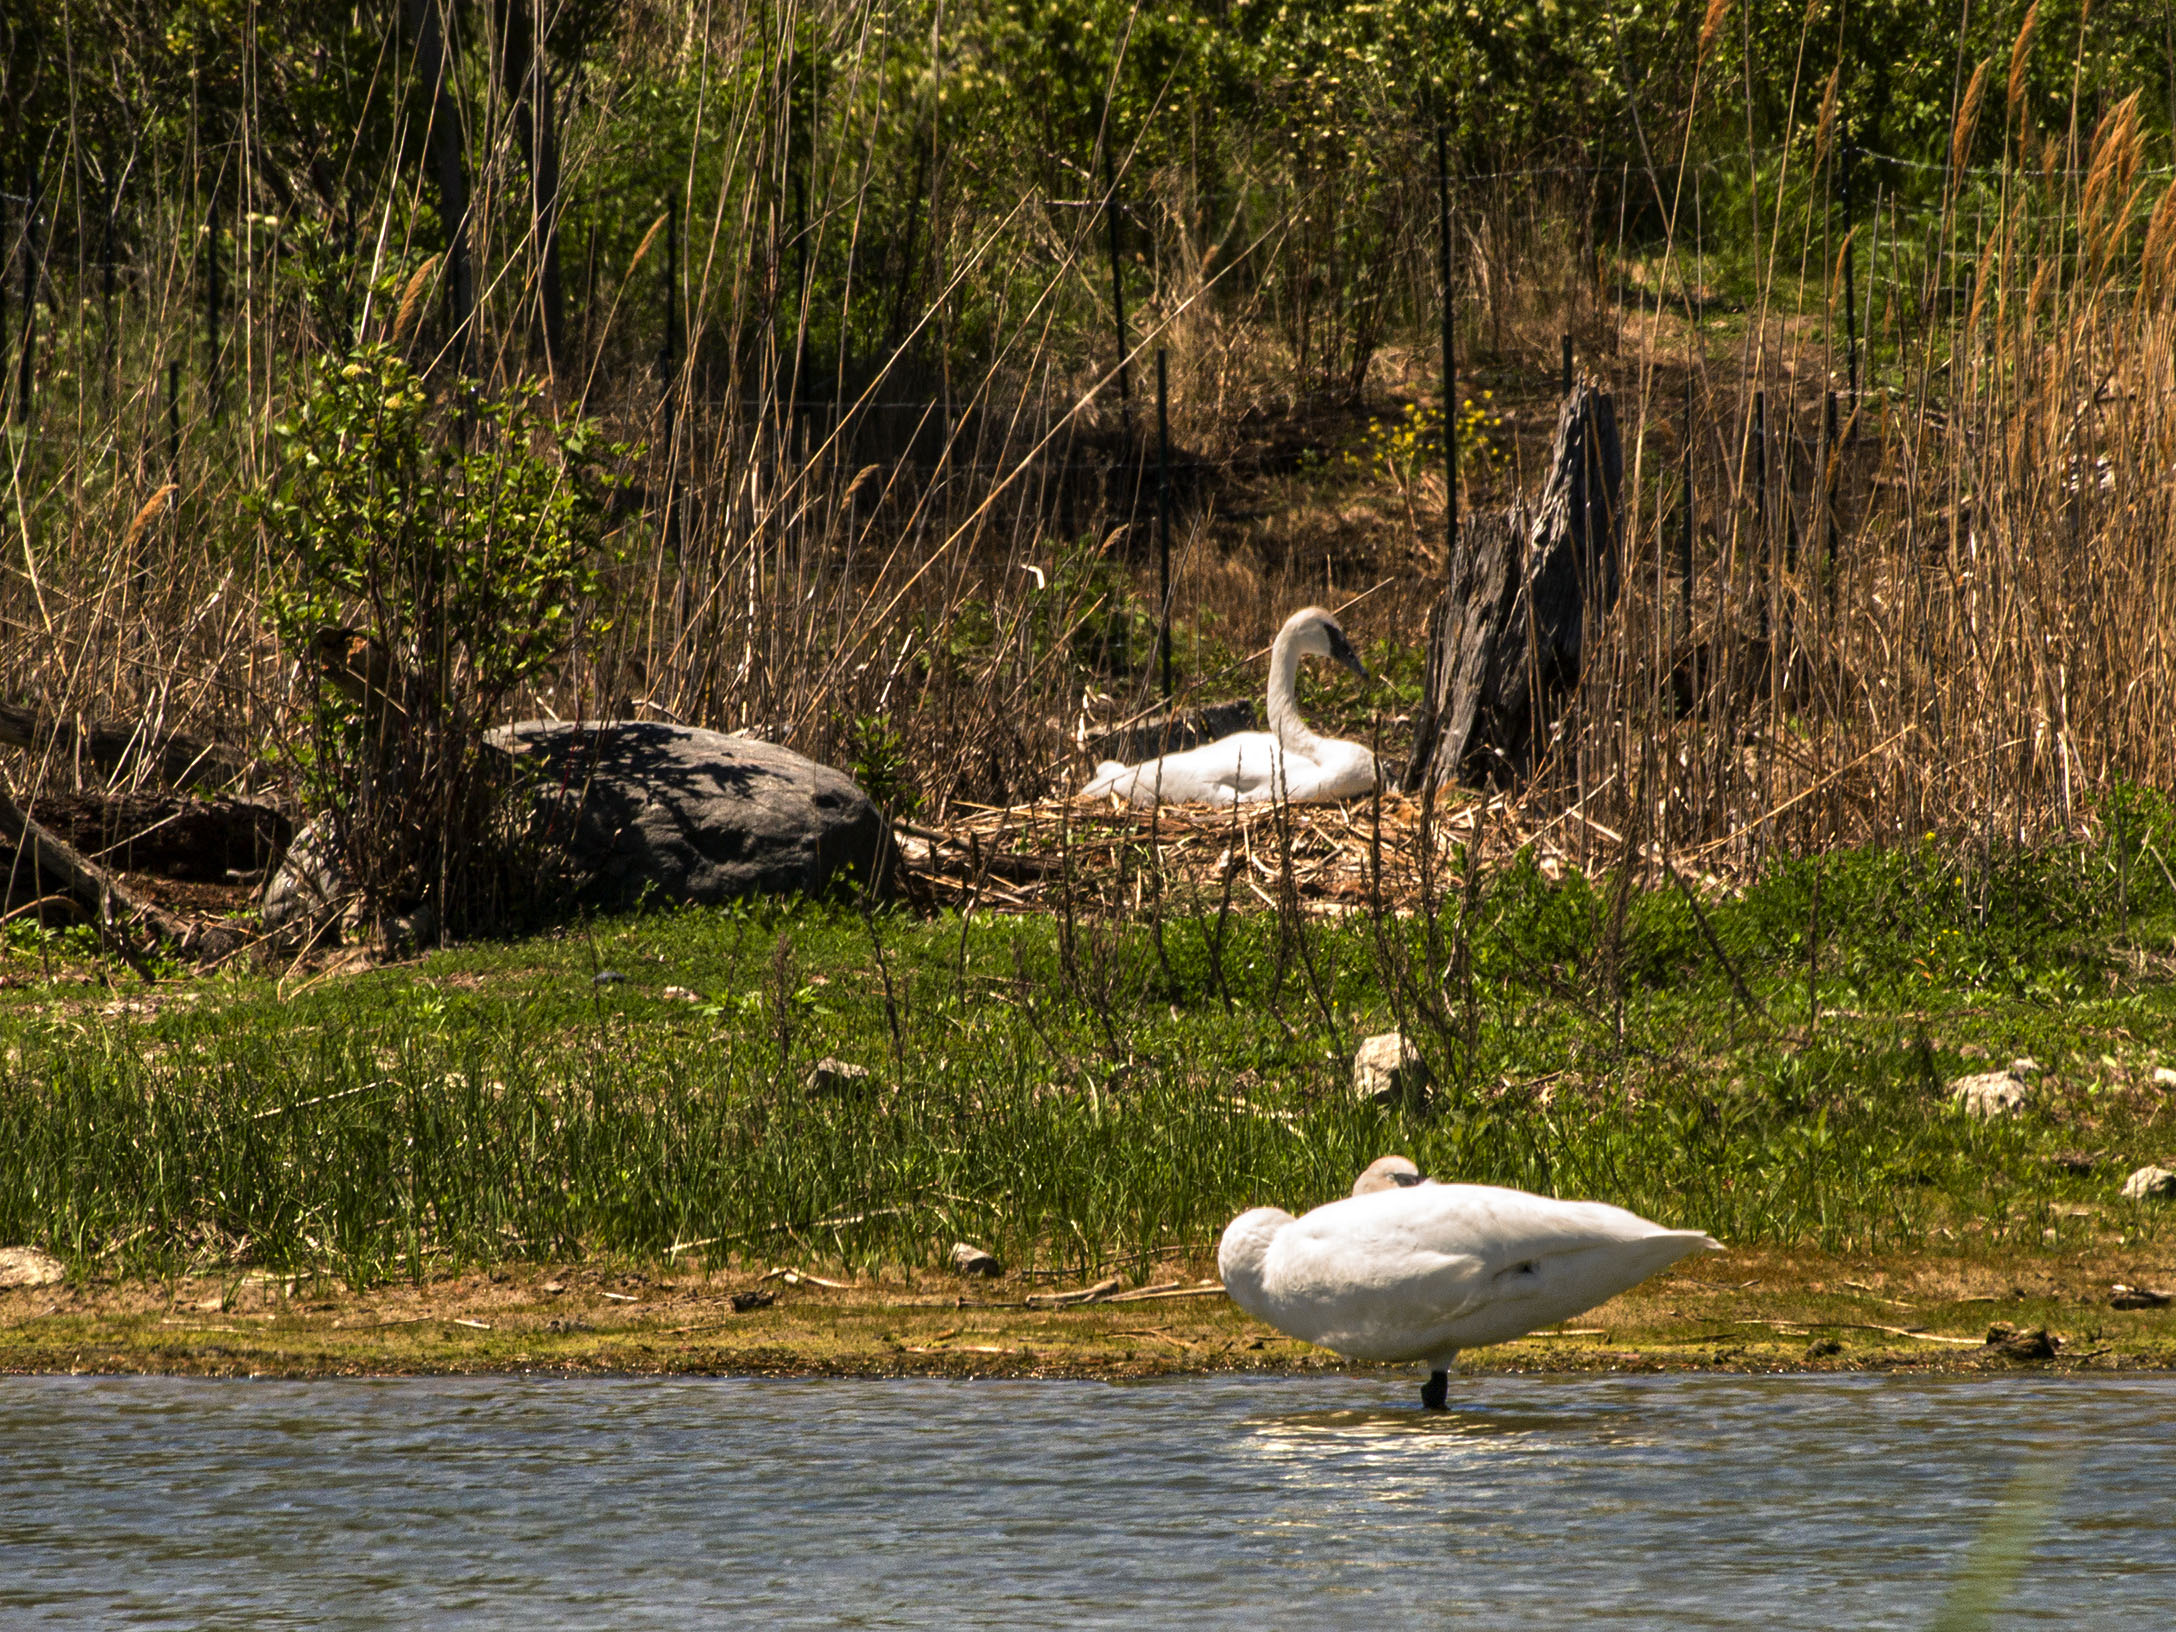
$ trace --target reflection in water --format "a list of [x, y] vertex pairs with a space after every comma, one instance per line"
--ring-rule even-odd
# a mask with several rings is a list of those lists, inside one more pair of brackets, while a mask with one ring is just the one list
[[1493, 1439], [1548, 1432], [1576, 1433], [1597, 1418], [1578, 1412], [1542, 1412], [1515, 1408], [1498, 1410], [1453, 1408], [1440, 1411], [1425, 1411], [1409, 1408], [1311, 1410], [1265, 1415], [1250, 1419], [1248, 1426], [1265, 1443], [1316, 1438], [1356, 1441], [1384, 1439], [1479, 1438]]
[[1598, 1408], [1594, 1402], [1566, 1399], [1562, 1403], [1534, 1398], [1487, 1406], [1454, 1406], [1434, 1412], [1411, 1406], [1301, 1410], [1258, 1415], [1249, 1422], [1259, 1436], [1269, 1441], [1290, 1435], [1317, 1435], [1348, 1439], [1407, 1437], [1505, 1438], [1537, 1434], [1582, 1438], [1604, 1435], [1614, 1437], [1635, 1426], [1623, 1411]]
[[[462, 1379], [293, 1384], [0, 1377], [0, 1627], [677, 1627], [693, 1625], [1328, 1626], [1455, 1617], [1474, 1626], [1921, 1627], [1954, 1584], [1961, 1614], [1991, 1603], [2073, 1624], [2163, 1624], [2176, 1594], [2176, 1378], [1468, 1378], [1459, 1410], [1426, 1415], [1375, 1379], [1190, 1378], [1151, 1384]], [[1988, 1504], [2016, 1472], [2057, 1460], [2076, 1477], [2023, 1492], [1990, 1529]]]
[[1933, 1624], [1933, 1632], [1976, 1632], [1991, 1626], [2014, 1594], [2031, 1554], [2053, 1518], [2062, 1493], [2076, 1469], [2068, 1456], [2035, 1458], [2019, 1467], [1956, 1574], [1951, 1590]]

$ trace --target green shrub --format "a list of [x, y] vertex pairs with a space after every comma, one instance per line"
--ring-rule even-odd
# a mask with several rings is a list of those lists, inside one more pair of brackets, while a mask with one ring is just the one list
[[524, 382], [493, 396], [466, 380], [434, 385], [390, 343], [373, 340], [322, 363], [306, 396], [277, 430], [282, 456], [275, 480], [256, 502], [282, 567], [270, 603], [282, 643], [315, 679], [315, 733], [300, 762], [306, 799], [373, 923], [431, 903], [442, 920], [468, 911], [469, 864], [489, 817], [491, 778], [481, 773], [484, 733], [511, 692], [549, 673], [588, 614], [610, 525], [609, 499], [617, 480], [597, 460], [629, 450], [599, 447], [593, 422], [549, 416], [538, 386]]

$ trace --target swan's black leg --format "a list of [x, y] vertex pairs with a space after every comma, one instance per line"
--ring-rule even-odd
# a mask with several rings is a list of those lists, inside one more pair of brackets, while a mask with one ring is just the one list
[[1421, 1392], [1421, 1400], [1424, 1408], [1430, 1410], [1444, 1410], [1447, 1404], [1448, 1371], [1439, 1369], [1432, 1371]]

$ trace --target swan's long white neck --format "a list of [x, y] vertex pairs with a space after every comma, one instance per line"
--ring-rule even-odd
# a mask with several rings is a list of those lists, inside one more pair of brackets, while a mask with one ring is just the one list
[[1267, 715], [1272, 732], [1286, 752], [1303, 753], [1320, 739], [1306, 725], [1299, 713], [1296, 680], [1301, 655], [1295, 625], [1289, 621], [1276, 635], [1270, 658], [1267, 700]]

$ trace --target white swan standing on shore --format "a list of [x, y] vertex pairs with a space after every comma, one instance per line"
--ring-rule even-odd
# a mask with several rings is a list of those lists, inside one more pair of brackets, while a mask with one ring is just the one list
[[1104, 761], [1080, 796], [1119, 795], [1138, 807], [1161, 802], [1225, 805], [1282, 799], [1292, 802], [1332, 801], [1370, 793], [1376, 782], [1375, 756], [1361, 744], [1316, 735], [1299, 716], [1296, 686], [1299, 658], [1310, 655], [1337, 660], [1366, 680], [1367, 672], [1334, 615], [1315, 606], [1294, 613], [1281, 628], [1272, 646], [1267, 693], [1268, 732], [1241, 732], [1189, 750], [1132, 766]]
[[1276, 1208], [1244, 1212], [1223, 1232], [1218, 1266], [1227, 1293], [1244, 1309], [1288, 1335], [1375, 1363], [1424, 1361], [1431, 1369], [1422, 1404], [1440, 1410], [1447, 1400], [1448, 1370], [1461, 1349], [1501, 1342], [1578, 1315], [1696, 1251], [1722, 1249], [1704, 1232], [1669, 1230], [1609, 1204], [1551, 1199], [1501, 1187], [1435, 1183], [1403, 1157], [1385, 1157], [1364, 1172], [1350, 1196], [1296, 1218]]

